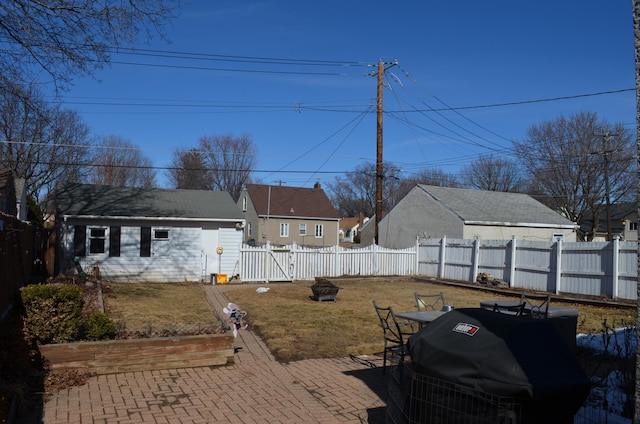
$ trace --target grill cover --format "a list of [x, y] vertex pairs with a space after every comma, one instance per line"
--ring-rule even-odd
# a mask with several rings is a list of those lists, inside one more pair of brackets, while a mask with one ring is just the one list
[[482, 309], [456, 309], [435, 320], [410, 338], [408, 342], [409, 352], [415, 372], [469, 387], [480, 392], [501, 396], [517, 397], [523, 400], [530, 418], [537, 416], [550, 422], [550, 417], [572, 417], [584, 402], [590, 390], [589, 379], [575, 357], [554, 326], [546, 320], [514, 316]]

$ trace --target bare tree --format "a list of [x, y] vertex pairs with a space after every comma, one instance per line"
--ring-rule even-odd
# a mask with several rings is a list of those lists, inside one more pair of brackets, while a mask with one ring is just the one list
[[[628, 200], [633, 186], [634, 174], [631, 170], [634, 165], [634, 156], [631, 133], [621, 124], [612, 125], [604, 120], [599, 120], [595, 113], [582, 112], [566, 118], [562, 116], [554, 120], [529, 127], [527, 140], [515, 144], [515, 149], [527, 172], [526, 177], [530, 184], [527, 191], [539, 195], [542, 201], [574, 222], [580, 223], [586, 211], [590, 211], [592, 216], [597, 217], [601, 214], [608, 197], [611, 203]], [[607, 184], [610, 189], [607, 197]]]
[[135, 146], [129, 141], [119, 136], [113, 135], [103, 137], [101, 145], [97, 149], [95, 154], [91, 161], [92, 166], [87, 178], [88, 183], [104, 185], [150, 188], [155, 186], [155, 172], [151, 159], [143, 155], [139, 148]]
[[111, 54], [121, 47], [133, 44], [145, 33], [148, 39], [154, 34], [163, 35], [163, 27], [174, 15], [179, 6], [179, 0], [115, 0], [107, 2], [91, 0], [65, 0], [42, 2], [30, 0], [7, 0], [0, 3], [0, 37], [2, 41], [2, 53], [0, 57], [0, 89], [11, 89], [10, 80], [21, 85], [33, 81], [39, 73], [47, 72], [57, 86], [65, 87], [75, 76], [91, 74], [109, 62]]
[[77, 182], [82, 178], [88, 157], [89, 129], [75, 112], [63, 110], [58, 107], [50, 107], [44, 102], [40, 93], [33, 89], [25, 90], [15, 84], [11, 90], [0, 90], [0, 168], [10, 168], [17, 177], [25, 179], [25, 185], [28, 195], [43, 208], [47, 193], [52, 191], [56, 184], [68, 182]]
[[404, 197], [416, 184], [423, 184], [444, 187], [459, 187], [460, 185], [456, 176], [452, 174], [447, 173], [441, 169], [437, 168], [426, 168], [413, 175], [405, 177], [402, 181], [402, 188], [399, 194], [400, 198]]
[[516, 162], [510, 159], [491, 156], [481, 156], [480, 158], [463, 167], [460, 174], [460, 178], [464, 185], [470, 188], [482, 190], [506, 192], [514, 192], [522, 190], [522, 179]]
[[231, 135], [219, 135], [217, 136], [206, 136], [199, 138], [200, 150], [204, 153], [205, 163], [211, 173], [213, 186], [212, 190], [226, 191], [237, 201], [245, 184], [250, 181], [251, 173], [255, 166], [257, 155], [257, 150], [251, 138], [246, 135], [235, 137]]
[[168, 176], [171, 184], [174, 188], [179, 189], [211, 190], [213, 186], [213, 179], [210, 170], [206, 168], [205, 159], [205, 154], [200, 150], [193, 148], [186, 150], [184, 149], [174, 150], [171, 166], [168, 172]]
[[[344, 177], [336, 177], [334, 181], [327, 183], [329, 195], [333, 205], [342, 216], [357, 216], [361, 213], [369, 217], [375, 215], [376, 195], [376, 177], [377, 173], [376, 164], [365, 164], [357, 166], [353, 171], [346, 173]], [[385, 213], [395, 206], [402, 197], [408, 192], [406, 182], [402, 177], [402, 170], [390, 163], [383, 163], [384, 172], [383, 179], [382, 209]]]

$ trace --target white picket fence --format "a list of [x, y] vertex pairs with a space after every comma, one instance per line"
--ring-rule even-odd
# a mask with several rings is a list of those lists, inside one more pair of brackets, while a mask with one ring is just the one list
[[400, 250], [388, 249], [374, 245], [353, 249], [336, 246], [318, 248], [308, 247], [302, 247], [295, 244], [284, 246], [274, 246], [268, 244], [255, 247], [244, 245], [240, 248], [240, 274], [243, 281], [258, 281], [262, 282], [279, 281], [312, 280], [318, 276], [330, 277], [341, 276], [361, 276], [390, 275], [404, 276], [416, 274], [418, 258], [415, 247]]
[[336, 246], [318, 248], [302, 247], [295, 244], [284, 246], [273, 246], [269, 244], [255, 247], [244, 245], [240, 248], [239, 269], [242, 280], [249, 282], [263, 282], [311, 280], [318, 276], [328, 277], [347, 276], [424, 276], [466, 281], [475, 281], [478, 273], [488, 273], [512, 287], [544, 291], [552, 293], [571, 293], [606, 297], [616, 299], [637, 299], [637, 242], [581, 242], [575, 243], [510, 240], [468, 240], [443, 238], [425, 240], [408, 249], [389, 249], [374, 245], [357, 248], [347, 248]]

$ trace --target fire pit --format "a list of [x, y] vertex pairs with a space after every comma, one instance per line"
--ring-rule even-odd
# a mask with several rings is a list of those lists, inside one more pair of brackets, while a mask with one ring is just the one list
[[339, 290], [339, 287], [330, 282], [328, 279], [315, 277], [316, 282], [312, 285], [310, 287], [313, 293], [312, 299], [316, 301], [336, 301], [336, 296]]

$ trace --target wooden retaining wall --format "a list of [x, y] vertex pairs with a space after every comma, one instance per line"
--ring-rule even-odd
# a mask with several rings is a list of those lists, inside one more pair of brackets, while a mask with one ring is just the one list
[[204, 335], [137, 339], [71, 343], [43, 345], [39, 347], [41, 353], [48, 362], [52, 370], [59, 370], [76, 369], [80, 371], [98, 374], [107, 374], [124, 372], [178, 368], [186, 368], [206, 366], [221, 366], [234, 363], [234, 337], [230, 334]]

